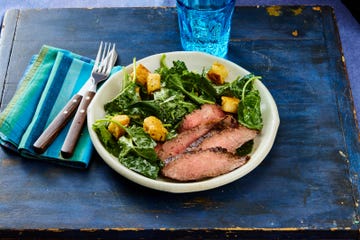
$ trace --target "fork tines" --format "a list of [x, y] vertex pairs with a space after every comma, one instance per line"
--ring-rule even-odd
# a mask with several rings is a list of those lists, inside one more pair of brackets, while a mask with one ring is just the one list
[[[94, 71], [102, 72], [103, 68], [108, 69], [110, 65], [111, 67], [111, 59], [113, 59], [113, 55], [115, 50], [115, 43], [105, 42], [105, 43], [102, 41], [101, 40], [98, 52], [95, 60], [93, 72]], [[111, 56], [110, 54], [111, 52]]]

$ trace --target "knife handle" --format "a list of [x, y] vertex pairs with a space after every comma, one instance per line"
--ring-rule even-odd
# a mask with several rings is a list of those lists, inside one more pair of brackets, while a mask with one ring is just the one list
[[75, 115], [72, 123], [66, 137], [63, 145], [61, 149], [61, 155], [65, 158], [69, 158], [72, 156], [77, 143], [85, 121], [86, 120], [87, 110], [88, 107], [95, 94], [95, 92], [91, 91], [87, 91], [84, 95], [77, 111]]
[[75, 111], [81, 102], [82, 96], [78, 94], [75, 94], [65, 106], [58, 114], [53, 120], [50, 124], [34, 143], [33, 146], [35, 152], [39, 154], [43, 153], [54, 140], [72, 116]]

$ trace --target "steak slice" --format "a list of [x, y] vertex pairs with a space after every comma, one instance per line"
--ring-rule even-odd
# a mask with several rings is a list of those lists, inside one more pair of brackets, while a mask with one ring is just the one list
[[155, 150], [160, 160], [164, 161], [165, 160], [170, 157], [174, 156], [185, 151], [190, 145], [192, 143], [202, 136], [209, 132], [217, 123], [218, 122], [212, 122], [204, 125], [200, 125], [192, 129], [187, 130], [180, 133], [174, 138], [163, 143], [164, 144], [158, 145], [155, 149]]
[[219, 130], [217, 129], [211, 131], [206, 134], [190, 145], [186, 150], [189, 151], [195, 151], [201, 149], [206, 149], [218, 147], [225, 149], [231, 153], [235, 153], [237, 148], [241, 147], [245, 143], [253, 139], [258, 135], [258, 131], [249, 129], [241, 125], [237, 125], [236, 127], [230, 127]]
[[239, 156], [228, 152], [224, 149], [220, 148], [211, 148], [209, 149], [183, 153], [176, 156], [167, 160], [164, 166], [161, 171], [164, 176], [175, 180], [184, 182], [189, 181], [195, 181], [218, 176], [229, 172], [243, 165], [248, 161], [249, 157], [247, 156]]
[[200, 108], [185, 116], [179, 128], [179, 132], [182, 132], [191, 129], [200, 125], [206, 124], [210, 122], [216, 122], [224, 118], [225, 117], [225, 113], [224, 113], [219, 105], [211, 104], [204, 104]]

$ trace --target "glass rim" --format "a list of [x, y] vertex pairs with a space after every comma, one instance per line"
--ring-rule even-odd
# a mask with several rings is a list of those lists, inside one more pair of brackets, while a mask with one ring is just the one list
[[197, 8], [191, 7], [184, 4], [182, 0], [176, 0], [176, 4], [178, 8], [179, 6], [185, 8], [189, 10], [204, 11], [212, 12], [213, 11], [217, 11], [230, 7], [234, 7], [235, 5], [236, 0], [231, 0], [226, 4], [216, 9]]

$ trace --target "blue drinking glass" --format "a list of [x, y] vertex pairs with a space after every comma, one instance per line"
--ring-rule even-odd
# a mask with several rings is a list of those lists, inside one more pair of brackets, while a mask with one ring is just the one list
[[191, 51], [202, 51], [216, 56], [223, 57], [227, 54], [231, 27], [231, 22], [235, 4], [235, 0], [177, 0], [177, 5], [179, 26], [181, 43], [184, 50]]

